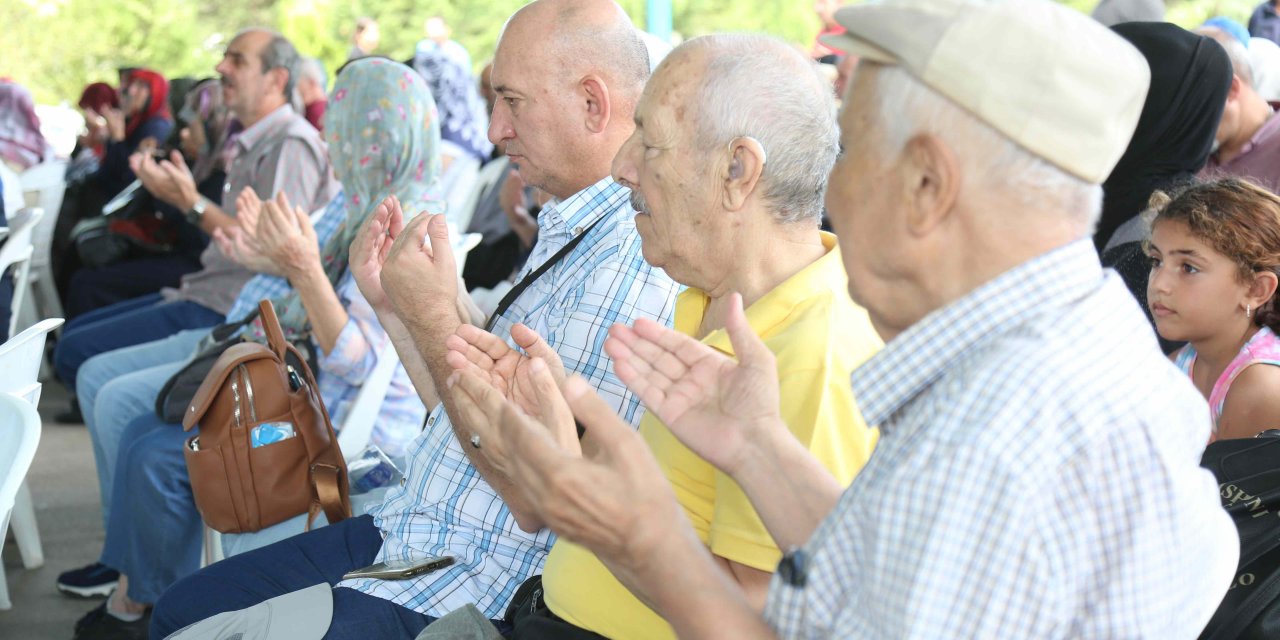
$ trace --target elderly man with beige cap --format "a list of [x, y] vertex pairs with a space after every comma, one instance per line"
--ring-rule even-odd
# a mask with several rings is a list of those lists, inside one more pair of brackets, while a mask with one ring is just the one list
[[849, 32], [832, 44], [861, 57], [841, 116], [844, 156], [833, 169], [826, 198], [855, 300], [865, 307], [888, 345], [852, 375], [854, 393], [868, 423], [881, 425], [881, 440], [868, 465], [846, 490], [804, 449], [781, 422], [773, 356], [732, 312], [727, 323], [737, 360], [647, 321], [613, 329], [607, 348], [621, 377], [685, 445], [720, 469], [746, 492], [780, 549], [789, 549], [773, 579], [763, 617], [717, 566], [694, 532], [641, 440], [581, 381], [571, 377], [536, 415], [571, 409], [586, 431], [580, 449], [558, 446], [539, 419], [507, 405], [500, 424], [519, 456], [511, 473], [534, 497], [534, 507], [561, 536], [592, 549], [621, 581], [688, 638], [1079, 638], [1193, 638], [1203, 628], [1229, 585], [1238, 559], [1237, 533], [1219, 504], [1215, 479], [1197, 465], [1211, 427], [1206, 404], [1159, 350], [1149, 325], [1116, 274], [1103, 271], [1089, 239], [1100, 208], [1101, 184], [1125, 150], [1144, 102], [1150, 74], [1141, 54], [1101, 25], [1047, 0], [888, 0], [846, 8], [836, 15]]

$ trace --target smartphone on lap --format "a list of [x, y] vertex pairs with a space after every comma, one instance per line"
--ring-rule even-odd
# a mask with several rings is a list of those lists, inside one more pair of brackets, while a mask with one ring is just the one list
[[429, 574], [438, 570], [452, 565], [456, 562], [456, 558], [452, 556], [436, 556], [432, 557], [378, 563], [346, 573], [343, 577], [344, 580], [363, 578], [368, 578], [386, 580], [403, 580]]

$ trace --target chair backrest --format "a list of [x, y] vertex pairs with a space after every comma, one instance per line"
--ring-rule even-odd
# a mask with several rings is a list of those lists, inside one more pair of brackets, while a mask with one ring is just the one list
[[339, 445], [344, 457], [349, 460], [361, 452], [371, 439], [373, 428], [395, 372], [400, 361], [392, 343], [389, 339], [378, 355], [377, 363], [373, 371], [368, 375], [350, 406], [338, 432]]
[[3, 200], [5, 213], [10, 215], [26, 206], [24, 195], [24, 188], [20, 176], [5, 163], [0, 162], [0, 183], [3, 187]]
[[38, 403], [40, 392], [38, 377], [47, 334], [63, 324], [63, 319], [59, 318], [45, 319], [0, 345], [0, 392], [4, 392], [25, 398], [34, 406]]
[[26, 299], [26, 293], [29, 289], [28, 278], [33, 252], [32, 237], [35, 229], [44, 217], [44, 210], [38, 207], [24, 209], [9, 217], [10, 222], [8, 238], [0, 249], [0, 275], [8, 270], [10, 266], [18, 265], [13, 275], [14, 291], [10, 307], [11, 311], [8, 336], [16, 333]]
[[44, 267], [50, 263], [50, 250], [58, 216], [64, 196], [66, 187], [65, 177], [67, 165], [67, 161], [58, 159], [48, 161], [30, 168], [21, 175], [24, 190], [28, 194], [36, 194], [36, 204], [46, 212], [33, 233], [32, 242], [34, 249], [32, 263], [37, 267]]
[[465, 217], [466, 224], [462, 226], [461, 231], [465, 231], [471, 220], [482, 197], [501, 180], [510, 168], [510, 162], [505, 156], [490, 161], [482, 166], [479, 171], [468, 197], [459, 213], [459, 217]]
[[41, 433], [41, 419], [34, 405], [19, 397], [6, 393], [0, 393], [0, 536], [4, 532], [19, 489], [33, 460]]
[[[463, 152], [451, 153], [453, 160], [440, 177], [440, 188], [447, 204], [446, 219], [460, 230], [465, 230], [474, 212], [474, 208], [468, 210], [465, 205], [470, 198], [480, 170], [479, 160], [470, 154]], [[446, 152], [452, 143], [444, 141], [441, 149]]]

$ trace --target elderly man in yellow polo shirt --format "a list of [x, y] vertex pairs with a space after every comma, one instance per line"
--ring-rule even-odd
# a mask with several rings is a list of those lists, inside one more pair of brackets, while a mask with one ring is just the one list
[[[835, 237], [818, 229], [826, 179], [839, 151], [833, 92], [811, 63], [785, 43], [755, 35], [715, 35], [688, 41], [672, 52], [652, 76], [636, 108], [636, 130], [613, 161], [614, 179], [630, 188], [644, 259], [688, 287], [677, 299], [674, 328], [732, 356], [726, 323], [747, 323], [776, 356], [783, 418], [796, 437], [841, 481], [848, 484], [869, 458], [877, 433], [862, 421], [849, 385], [849, 373], [883, 346], [864, 311], [845, 296], [847, 281]], [[762, 610], [771, 576], [782, 555], [739, 486], [684, 446], [650, 413], [641, 420], [640, 434], [652, 450], [695, 530], [726, 572]], [[545, 565], [541, 589], [527, 583], [512, 604], [516, 638], [673, 638], [671, 627], [620, 584], [590, 551], [562, 540], [554, 545]], [[536, 416], [564, 373], [554, 353], [529, 329], [518, 326], [511, 333], [523, 353], [475, 327], [465, 326], [449, 339], [450, 362], [457, 370], [450, 382], [464, 390], [460, 411], [477, 412], [468, 423], [481, 426], [470, 442], [501, 471], [518, 452], [507, 450], [495, 426], [508, 401]], [[578, 446], [573, 420], [564, 413], [547, 421], [558, 425], [560, 442]]]

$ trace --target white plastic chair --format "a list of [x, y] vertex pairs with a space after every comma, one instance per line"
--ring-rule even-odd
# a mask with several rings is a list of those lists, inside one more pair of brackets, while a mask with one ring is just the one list
[[[0, 345], [0, 391], [25, 400], [33, 409], [38, 406], [42, 387], [38, 379], [47, 335], [64, 323], [62, 318], [45, 319]], [[44, 558], [33, 506], [29, 490], [25, 482], [21, 482], [17, 492], [10, 522], [13, 529], [24, 567], [29, 569], [42, 566]]]
[[35, 229], [44, 217], [44, 210], [38, 207], [22, 209], [13, 215], [8, 216], [10, 221], [8, 238], [0, 249], [0, 275], [8, 270], [10, 266], [16, 266], [13, 276], [14, 289], [8, 335], [15, 336], [19, 328], [35, 324], [38, 319], [34, 309], [27, 304], [28, 294], [31, 288], [28, 277], [33, 253], [32, 238]]
[[467, 229], [479, 203], [486, 193], [503, 179], [510, 167], [509, 158], [503, 157], [490, 161], [481, 167], [468, 197], [456, 215], [461, 231]]
[[478, 159], [455, 144], [446, 140], [441, 142], [442, 154], [450, 156], [452, 159], [447, 169], [441, 173], [439, 186], [447, 204], [446, 219], [460, 230], [465, 230], [474, 211], [466, 209], [466, 203], [470, 198], [480, 170], [480, 164]]
[[22, 184], [29, 204], [34, 197], [35, 205], [45, 210], [45, 215], [35, 229], [32, 238], [33, 252], [31, 269], [29, 278], [34, 290], [35, 303], [39, 317], [62, 317], [63, 313], [52, 274], [51, 253], [52, 239], [66, 188], [65, 175], [68, 161], [59, 159], [48, 161], [30, 168], [21, 175]]
[[25, 201], [23, 184], [19, 175], [3, 162], [0, 162], [0, 185], [3, 185], [3, 194], [4, 212], [9, 213], [15, 212], [27, 206]]
[[[20, 489], [25, 487], [24, 479], [34, 458], [41, 431], [41, 419], [34, 406], [25, 400], [13, 395], [0, 393], [0, 471], [0, 506], [0, 540], [4, 540]], [[0, 610], [12, 609], [3, 563], [0, 563]]]

